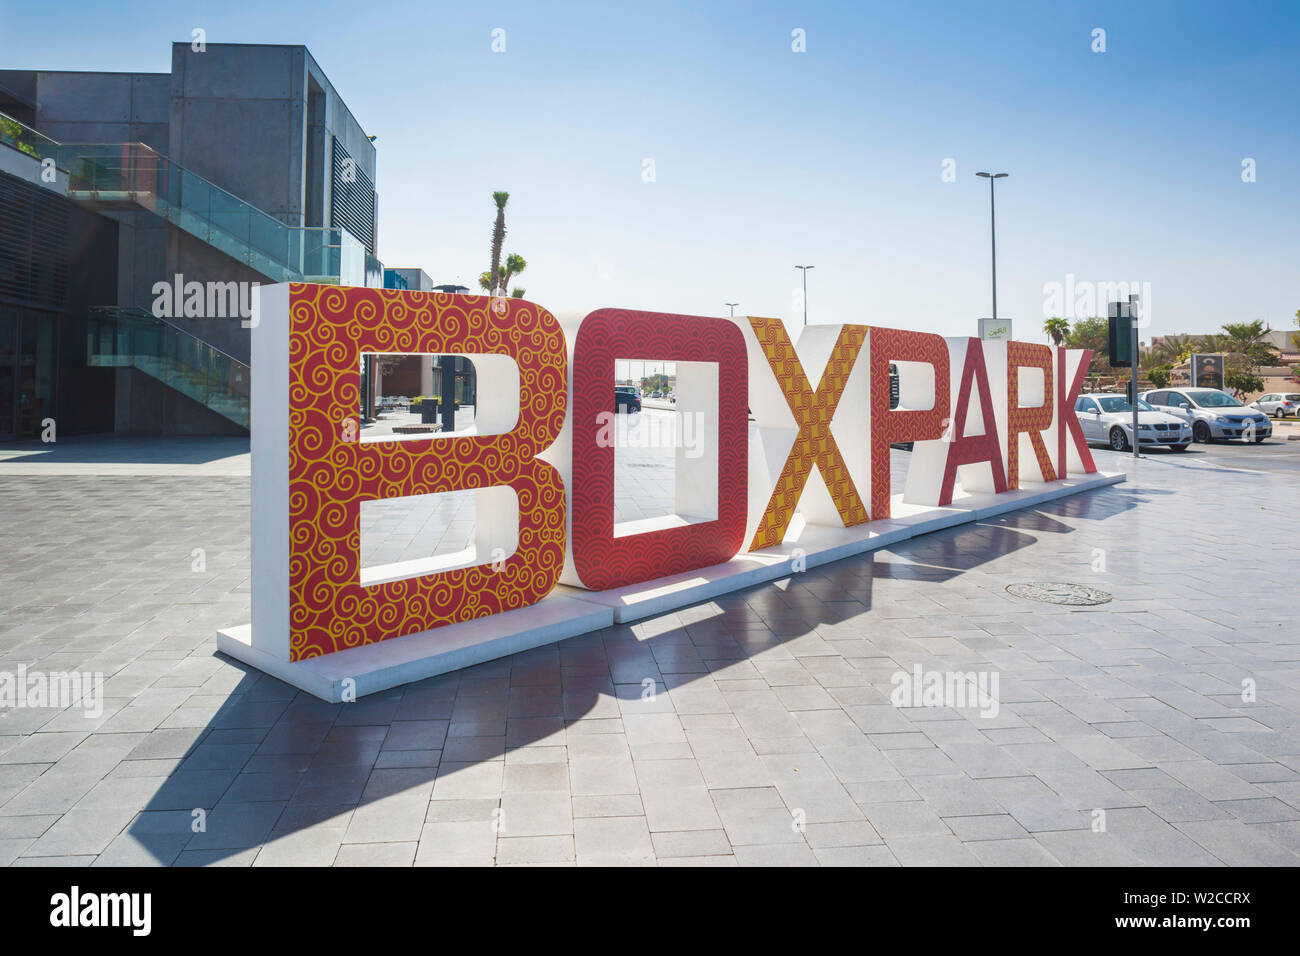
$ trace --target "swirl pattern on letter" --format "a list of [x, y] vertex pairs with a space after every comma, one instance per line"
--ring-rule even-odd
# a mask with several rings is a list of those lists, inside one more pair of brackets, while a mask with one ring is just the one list
[[[563, 427], [567, 402], [567, 352], [561, 328], [549, 311], [521, 299], [508, 299], [499, 314], [488, 297], [293, 283], [290, 292], [289, 369], [290, 659], [295, 661], [526, 606], [543, 598], [560, 578], [565, 554], [565, 495], [559, 472], [535, 456], [554, 442]], [[361, 353], [488, 354], [510, 356], [519, 368], [519, 421], [507, 434], [377, 442], [347, 440], [346, 422], [359, 416]], [[360, 583], [360, 510], [362, 501], [501, 486], [512, 486], [520, 501], [517, 551], [495, 567], [485, 564], [363, 587]]]

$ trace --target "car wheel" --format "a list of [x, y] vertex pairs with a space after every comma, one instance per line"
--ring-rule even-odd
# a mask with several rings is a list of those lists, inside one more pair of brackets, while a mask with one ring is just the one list
[[1129, 449], [1129, 442], [1122, 428], [1118, 427], [1113, 427], [1109, 434], [1109, 442], [1110, 446], [1113, 450], [1121, 452]]
[[1193, 438], [1198, 443], [1209, 443], [1212, 439], [1209, 426], [1204, 421], [1197, 421], [1193, 427]]
[[1190, 445], [1184, 444], [1176, 444], [1168, 446], [1171, 451], [1178, 452], [1185, 452]]
[[1265, 440], [1267, 436], [1260, 434], [1254, 435], [1254, 443], [1261, 443]]

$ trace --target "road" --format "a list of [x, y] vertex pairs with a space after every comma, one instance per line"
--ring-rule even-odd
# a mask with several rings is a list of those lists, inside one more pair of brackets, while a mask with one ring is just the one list
[[[1285, 422], [1274, 421], [1273, 435], [1265, 442], [1247, 445], [1236, 441], [1191, 445], [1185, 453], [1173, 452], [1163, 447], [1143, 449], [1143, 457], [1153, 462], [1168, 460], [1186, 466], [1235, 470], [1250, 473], [1300, 473], [1300, 424], [1292, 420]], [[1131, 453], [1117, 453], [1103, 447], [1092, 447], [1092, 454], [1101, 470], [1113, 470], [1120, 459], [1131, 459]], [[1295, 440], [1289, 440], [1290, 436], [1297, 436]]]

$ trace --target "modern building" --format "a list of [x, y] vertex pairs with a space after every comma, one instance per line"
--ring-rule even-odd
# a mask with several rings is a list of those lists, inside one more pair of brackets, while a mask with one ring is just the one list
[[175, 43], [169, 74], [0, 70], [0, 438], [38, 436], [43, 421], [55, 420], [60, 435], [105, 431], [181, 434], [246, 433], [252, 291], [258, 284], [301, 280], [381, 287], [374, 143], [304, 46]]
[[[420, 268], [392, 268], [385, 270], [385, 286], [389, 288], [401, 288], [416, 291], [428, 292], [434, 290], [431, 277]], [[400, 281], [401, 285], [389, 284], [390, 276], [396, 284]]]

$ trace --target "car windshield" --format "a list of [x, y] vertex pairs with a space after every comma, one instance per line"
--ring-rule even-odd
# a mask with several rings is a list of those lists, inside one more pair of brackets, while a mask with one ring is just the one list
[[[1097, 398], [1103, 412], [1109, 413], [1133, 412], [1133, 406], [1123, 396], [1113, 396]], [[1139, 398], [1138, 407], [1139, 411], [1155, 411], [1150, 405]]]
[[1242, 407], [1242, 403], [1226, 393], [1215, 390], [1196, 390], [1185, 393], [1196, 406], [1211, 408], [1220, 407]]
[[1300, 394], [1289, 394], [1284, 396], [1285, 400], [1293, 402], [1300, 402]]

